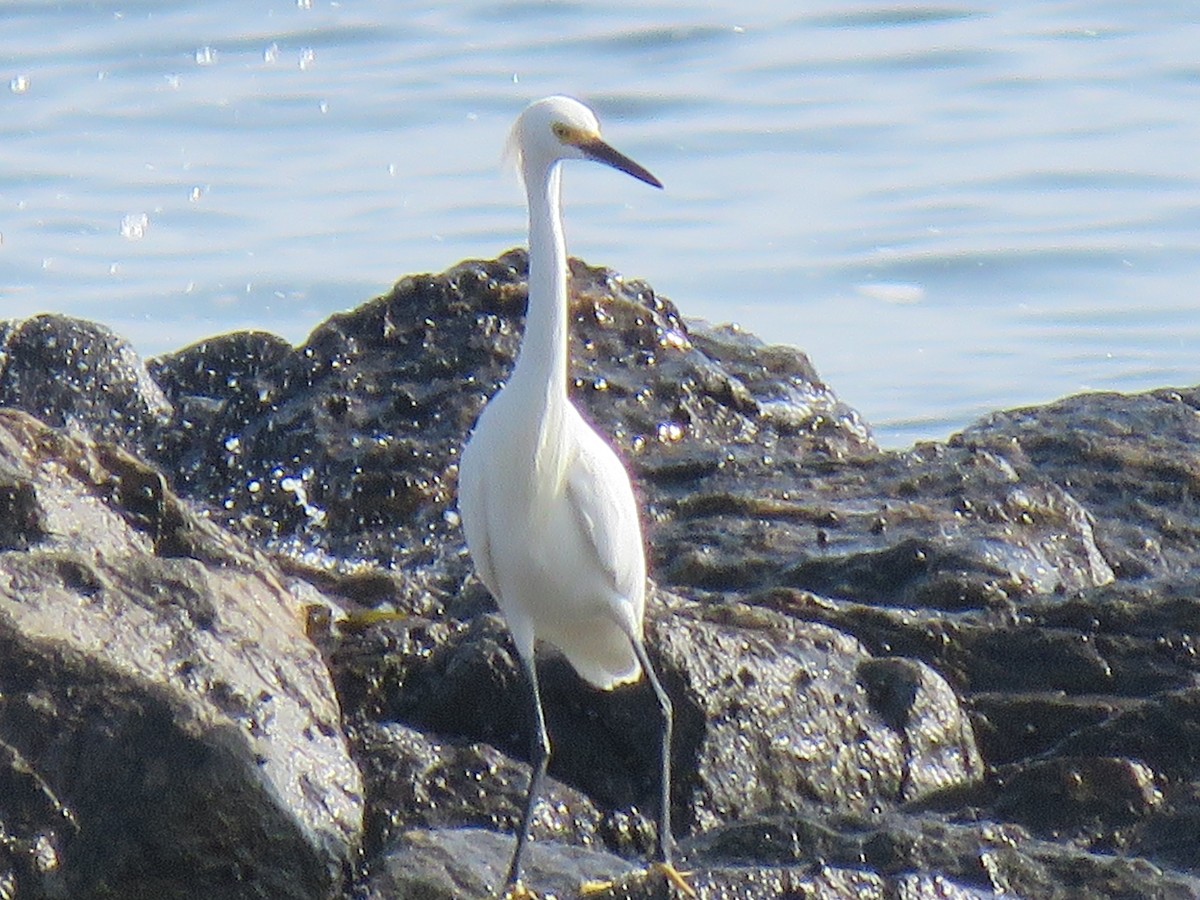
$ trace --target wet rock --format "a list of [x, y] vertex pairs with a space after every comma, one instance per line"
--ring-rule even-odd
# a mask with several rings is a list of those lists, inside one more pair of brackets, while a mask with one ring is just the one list
[[1084, 696], [1079, 697], [1060, 691], [1022, 693], [1018, 691], [989, 693], [981, 691], [972, 694], [972, 707], [976, 715], [976, 733], [982, 753], [995, 766], [1051, 752], [1065, 739], [1075, 733], [1098, 725], [1114, 717], [1123, 709], [1138, 706], [1142, 701], [1132, 698]]
[[131, 448], [139, 448], [171, 418], [172, 408], [159, 385], [150, 377], [145, 365], [129, 343], [103, 325], [62, 316], [45, 314], [18, 321], [0, 321], [0, 405], [21, 409], [56, 427], [64, 427]]
[[811, 808], [848, 811], [889, 808], [941, 787], [967, 785], [983, 776], [970, 725], [954, 694], [934, 672], [915, 663], [902, 671], [903, 660], [873, 660], [857, 641], [836, 630], [739, 606], [724, 606], [678, 616], [655, 629], [659, 651], [675, 679], [682, 679], [681, 699], [687, 706], [678, 727], [685, 771], [695, 771], [683, 816], [677, 818], [695, 833], [753, 815]]
[[707, 589], [744, 591], [775, 585], [791, 585], [821, 594], [890, 606], [935, 607], [949, 611], [1002, 605], [1008, 596], [1072, 591], [1111, 582], [1114, 574], [1096, 545], [1087, 513], [1069, 493], [1035, 474], [1021, 479], [1006, 460], [983, 450], [926, 446], [908, 453], [865, 456], [843, 464], [806, 465], [790, 460], [751, 461], [724, 466], [690, 482], [684, 490], [668, 485], [655, 500], [659, 519], [653, 544], [657, 569], [674, 582]]
[[[396, 725], [351, 727], [360, 756], [373, 758], [364, 767], [372, 793], [372, 821], [383, 821], [392, 832], [399, 826], [467, 827], [484, 824], [510, 831], [518, 818], [527, 786], [528, 766], [494, 759], [478, 748], [490, 746], [524, 760], [532, 740], [532, 714], [528, 690], [503, 624], [495, 614], [484, 614], [453, 630], [433, 628], [417, 619], [383, 624], [343, 639], [332, 662], [345, 705], [363, 719], [407, 723], [421, 733], [439, 736], [435, 750]], [[583, 683], [563, 659], [547, 654], [539, 663], [542, 694], [553, 748], [546, 798], [534, 822], [534, 834], [589, 846], [599, 843], [631, 853], [645, 853], [652, 847], [655, 786], [658, 722], [656, 701], [643, 684], [616, 693], [596, 690]], [[434, 814], [403, 807], [402, 771], [428, 767], [439, 771], [446, 754], [459, 760], [453, 780], [455, 799], [440, 797]], [[381, 747], [378, 742], [386, 735], [393, 744]], [[468, 778], [464, 765], [480, 774]], [[457, 739], [453, 745], [443, 743], [448, 735]]]
[[[753, 815], [814, 808], [859, 811], [894, 807], [949, 787], [963, 787], [983, 777], [983, 768], [966, 715], [949, 687], [928, 667], [895, 659], [872, 659], [855, 640], [835, 630], [740, 605], [705, 607], [677, 598], [660, 598], [653, 615], [649, 637], [676, 710], [675, 766], [683, 775], [675, 785], [674, 809], [677, 834], [697, 833]], [[651, 848], [657, 804], [657, 761], [660, 722], [655, 701], [645, 683], [609, 693], [589, 688], [563, 661], [548, 653], [538, 667], [553, 749], [550, 773], [594, 799], [601, 809], [590, 813], [586, 831], [579, 830], [579, 816], [589, 805], [552, 790], [541, 827], [550, 836], [592, 846], [601, 837], [612, 847], [645, 854]], [[438, 734], [466, 735], [523, 756], [532, 738], [529, 702], [519, 665], [499, 621], [489, 616], [447, 638], [431, 651], [404, 635], [377, 656], [356, 653], [339, 668], [345, 686], [351, 677], [379, 691], [371, 706], [382, 719], [407, 721]], [[436, 825], [503, 824], [507, 830], [515, 820], [525, 785], [505, 791], [491, 767], [481, 777], [467, 780], [488, 794], [416, 805], [437, 810]], [[384, 771], [412, 771], [412, 764], [391, 762]], [[478, 757], [470, 750], [466, 770], [478, 769]], [[343, 696], [365, 696], [365, 688], [352, 686]], [[487, 812], [503, 799], [505, 816]], [[405, 623], [388, 629], [404, 634]]]
[[[231, 522], [279, 545], [324, 549], [336, 557], [366, 557], [408, 567], [432, 564], [462, 542], [453, 516], [458, 452], [479, 411], [507, 376], [518, 350], [526, 291], [524, 251], [512, 251], [494, 261], [468, 261], [443, 274], [405, 277], [389, 294], [331, 318], [295, 350], [261, 334], [217, 338], [151, 362], [151, 372], [181, 413], [179, 427], [165, 436], [157, 459], [183, 493], [213, 502]], [[749, 335], [690, 326], [646, 285], [573, 261], [573, 394], [635, 462], [653, 466], [660, 452], [676, 445], [733, 448], [756, 454], [776, 444], [783, 453], [856, 454], [873, 446], [865, 425], [819, 381], [799, 351], [766, 347]]]
[[[1200, 388], [1070, 398], [1045, 407], [996, 413], [952, 439], [893, 454], [875, 448], [866, 425], [823, 384], [802, 352], [765, 345], [744, 332], [688, 321], [647, 286], [573, 261], [572, 396], [627, 458], [644, 510], [655, 590], [647, 619], [649, 649], [677, 706], [673, 816], [702, 897], [1198, 897], [1200, 780], [1197, 761], [1200, 606]], [[320, 606], [308, 622], [334, 682], [367, 798], [366, 855], [345, 896], [485, 896], [502, 875], [527, 774], [528, 694], [506, 633], [464, 552], [454, 504], [458, 449], [483, 404], [508, 375], [520, 340], [526, 258], [518, 252], [400, 281], [392, 292], [320, 325], [300, 348], [265, 334], [224, 335], [149, 363], [166, 407], [134, 377], [115, 407], [97, 379], [58, 396], [54, 378], [27, 364], [7, 399], [66, 427], [110, 437], [76, 473], [105, 527], [87, 528], [92, 554], [20, 570], [29, 585], [68, 585], [74, 623], [105, 607], [116, 568], [131, 591], [130, 617], [156, 608], [224, 635], [225, 613], [196, 585], [259, 570], [276, 586], [280, 569], [219, 530], [218, 524], [269, 550]], [[568, 896], [584, 871], [621, 876], [609, 897], [667, 897], [662, 880], [639, 878], [609, 852], [640, 864], [654, 843], [658, 712], [646, 685], [595, 692], [549, 649], [539, 663], [554, 751], [550, 797], [537, 821], [533, 883]], [[78, 884], [90, 822], [47, 756], [0, 731], [0, 798], [14, 796], [0, 819], [0, 872], [56, 897]], [[0, 467], [0, 559], [44, 559], [61, 543], [63, 499], [19, 467]], [[71, 684], [23, 714], [53, 735], [98, 719], [133, 734], [132, 721], [176, 722], [175, 706], [135, 717]], [[120, 351], [100, 328], [88, 353], [81, 323], [42, 321], [28, 332], [81, 335], [66, 363]], [[236, 722], [259, 721], [259, 705], [203, 700]], [[220, 669], [222, 654], [192, 638], [194, 664]], [[313, 648], [282, 642], [264, 655], [312, 661]], [[123, 534], [134, 534], [149, 560], [127, 565]], [[56, 684], [68, 676], [40, 656], [31, 669]], [[116, 872], [137, 855], [117, 842]], [[241, 794], [271, 810], [271, 796]]]
[[1085, 394], [1041, 407], [994, 413], [954, 439], [957, 445], [993, 448], [1007, 457], [1017, 472], [1045, 476], [1066, 487], [1097, 519], [1097, 537], [1116, 567], [1130, 578], [1196, 572], [1196, 536], [1200, 518], [1194, 500], [1200, 481], [1200, 387], [1185, 390], [1165, 389], [1132, 396], [1109, 393]]
[[[406, 832], [388, 851], [373, 862], [359, 896], [368, 900], [391, 900], [398, 897], [418, 897], [430, 900], [490, 900], [496, 896], [506, 873], [513, 846], [512, 838], [477, 829], [442, 829]], [[545, 897], [574, 897], [582, 883], [611, 880], [633, 870], [630, 864], [613, 855], [551, 842], [535, 842], [529, 846], [526, 862], [527, 881], [537, 884]]]
[[999, 898], [1010, 897], [1068, 900], [1125, 897], [1190, 898], [1200, 889], [1200, 881], [1194, 877], [1167, 872], [1141, 859], [1083, 852], [1055, 843], [1035, 839], [1018, 826], [989, 823], [949, 823], [922, 816], [889, 815], [865, 817], [842, 816], [817, 819], [801, 816], [758, 819], [719, 828], [692, 843], [692, 853], [709, 861], [712, 869], [695, 880], [701, 895], [739, 898], [792, 896], [842, 898], [860, 896], [839, 887], [799, 891], [795, 894], [772, 890], [764, 892], [708, 891], [705, 883], [710, 879], [718, 885], [731, 872], [769, 861], [773, 880], [800, 864], [810, 872], [866, 871], [870, 873], [870, 896]]
[[[530, 769], [485, 743], [447, 742], [402, 724], [365, 722], [350, 729], [351, 742], [364, 776], [368, 806], [364, 853], [368, 859], [389, 848], [407, 831], [470, 827], [508, 834], [515, 832], [523, 811]], [[598, 834], [600, 814], [585, 795], [551, 779], [546, 780], [544, 798], [531, 823], [531, 838], [539, 841], [558, 840], [565, 843], [594, 848], [603, 846]]]
[[253, 897], [324, 898], [334, 896], [359, 842], [362, 812], [361, 779], [349, 756], [328, 672], [300, 628], [299, 602], [266, 557], [197, 516], [161, 485], [162, 475], [118, 449], [65, 435], [17, 411], [0, 411], [0, 467], [36, 512], [36, 538], [0, 553], [0, 798], [1, 867], [15, 897]]
[[[1156, 785], [1154, 771], [1142, 762], [1125, 758], [1093, 757], [1072, 757], [1057, 755], [1049, 759], [1036, 761], [1016, 768], [1008, 777], [1001, 773], [998, 789], [1000, 796], [995, 805], [997, 811], [1005, 820], [1021, 822], [1042, 833], [1055, 836], [1065, 831], [1084, 832], [1096, 822], [1103, 822], [1109, 828], [1143, 819], [1164, 801], [1162, 794]], [[1038, 803], [1027, 805], [1035, 797]]]
[[78, 832], [79, 826], [74, 814], [62, 804], [54, 792], [17, 748], [4, 741], [0, 741], [0, 820], [0, 882], [5, 896], [64, 897], [69, 895], [61, 864], [62, 845]]

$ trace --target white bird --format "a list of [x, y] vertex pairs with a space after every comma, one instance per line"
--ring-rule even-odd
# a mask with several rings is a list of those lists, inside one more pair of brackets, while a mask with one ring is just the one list
[[516, 121], [510, 139], [526, 189], [529, 213], [528, 303], [524, 336], [517, 361], [507, 384], [489, 401], [463, 451], [459, 474], [459, 509], [466, 540], [478, 575], [495, 598], [505, 618], [531, 687], [536, 727], [531, 756], [533, 773], [503, 892], [528, 897], [520, 882], [521, 859], [550, 754], [535, 665], [535, 642], [541, 638], [557, 647], [585, 680], [605, 690], [637, 680], [644, 670], [655, 692], [663, 715], [658, 850], [660, 868], [689, 894], [693, 891], [673, 868], [669, 794], [672, 706], [649, 662], [642, 639], [647, 570], [638, 510], [628, 474], [613, 449], [584, 419], [568, 397], [568, 271], [560, 204], [561, 162], [574, 159], [599, 161], [658, 188], [663, 185], [648, 171], [601, 140], [596, 114], [576, 100], [556, 95], [531, 104]]

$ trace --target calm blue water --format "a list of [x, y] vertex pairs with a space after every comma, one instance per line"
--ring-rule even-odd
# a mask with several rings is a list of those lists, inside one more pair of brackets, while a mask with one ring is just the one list
[[832, 386], [872, 422], [885, 446], [945, 436], [983, 412], [1089, 389], [1132, 389], [1200, 382], [1200, 13], [1193, 2], [1032, 2], [874, 5], [857, 2], [523, 2], [399, 3], [382, 0], [49, 2], [0, 0], [0, 317], [52, 310], [105, 321], [152, 355], [233, 328], [267, 328], [297, 341], [331, 312], [355, 306], [406, 273], [439, 270], [465, 257], [493, 255], [524, 240], [522, 194], [498, 162], [509, 123], [528, 100], [556, 91], [579, 95], [598, 107], [609, 139], [664, 179], [663, 193], [598, 167], [577, 166], [567, 174], [568, 236], [572, 253], [648, 280], [692, 317], [738, 322], [768, 340], [803, 347]]

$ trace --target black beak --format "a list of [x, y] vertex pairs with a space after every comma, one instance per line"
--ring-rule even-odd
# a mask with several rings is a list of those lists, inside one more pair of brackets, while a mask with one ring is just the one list
[[663, 188], [662, 183], [646, 169], [599, 138], [599, 136], [578, 144], [579, 148], [591, 159], [606, 164], [656, 188]]

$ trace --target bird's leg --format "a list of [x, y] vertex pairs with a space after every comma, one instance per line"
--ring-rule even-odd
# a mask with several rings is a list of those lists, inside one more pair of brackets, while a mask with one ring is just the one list
[[682, 873], [675, 868], [674, 861], [675, 844], [670, 822], [671, 804], [671, 755], [673, 724], [673, 710], [671, 701], [651, 664], [642, 641], [634, 640], [633, 646], [638, 659], [656, 696], [662, 717], [660, 808], [658, 828], [658, 864], [651, 868], [660, 872], [673, 884], [690, 897], [696, 897], [695, 892]]
[[670, 699], [651, 665], [642, 641], [633, 641], [635, 653], [655, 693], [660, 709], [663, 721], [662, 727], [660, 787], [661, 792], [658, 831], [659, 861], [669, 864], [673, 861], [674, 849], [674, 840], [670, 824], [671, 798], [671, 751], [673, 720], [673, 711]]
[[[673, 862], [675, 845], [670, 823], [671, 797], [671, 753], [673, 722], [673, 713], [671, 701], [653, 669], [641, 639], [630, 634], [630, 639], [636, 655], [656, 696], [662, 716], [662, 728], [660, 785], [661, 791], [658, 830], [658, 859], [649, 869], [649, 873], [660, 874], [685, 895], [694, 898], [698, 895], [686, 878], [687, 874], [677, 870]], [[610, 881], [589, 881], [582, 884], [581, 893], [584, 897], [612, 890], [614, 883]]]
[[532, 769], [526, 801], [516, 838], [516, 844], [501, 896], [507, 898], [533, 896], [520, 883], [520, 869], [522, 857], [529, 837], [533, 813], [537, 803], [548, 764], [551, 750], [542, 707], [538, 678], [533, 655], [520, 654], [530, 687], [535, 719], [535, 732], [531, 745], [531, 762]]

